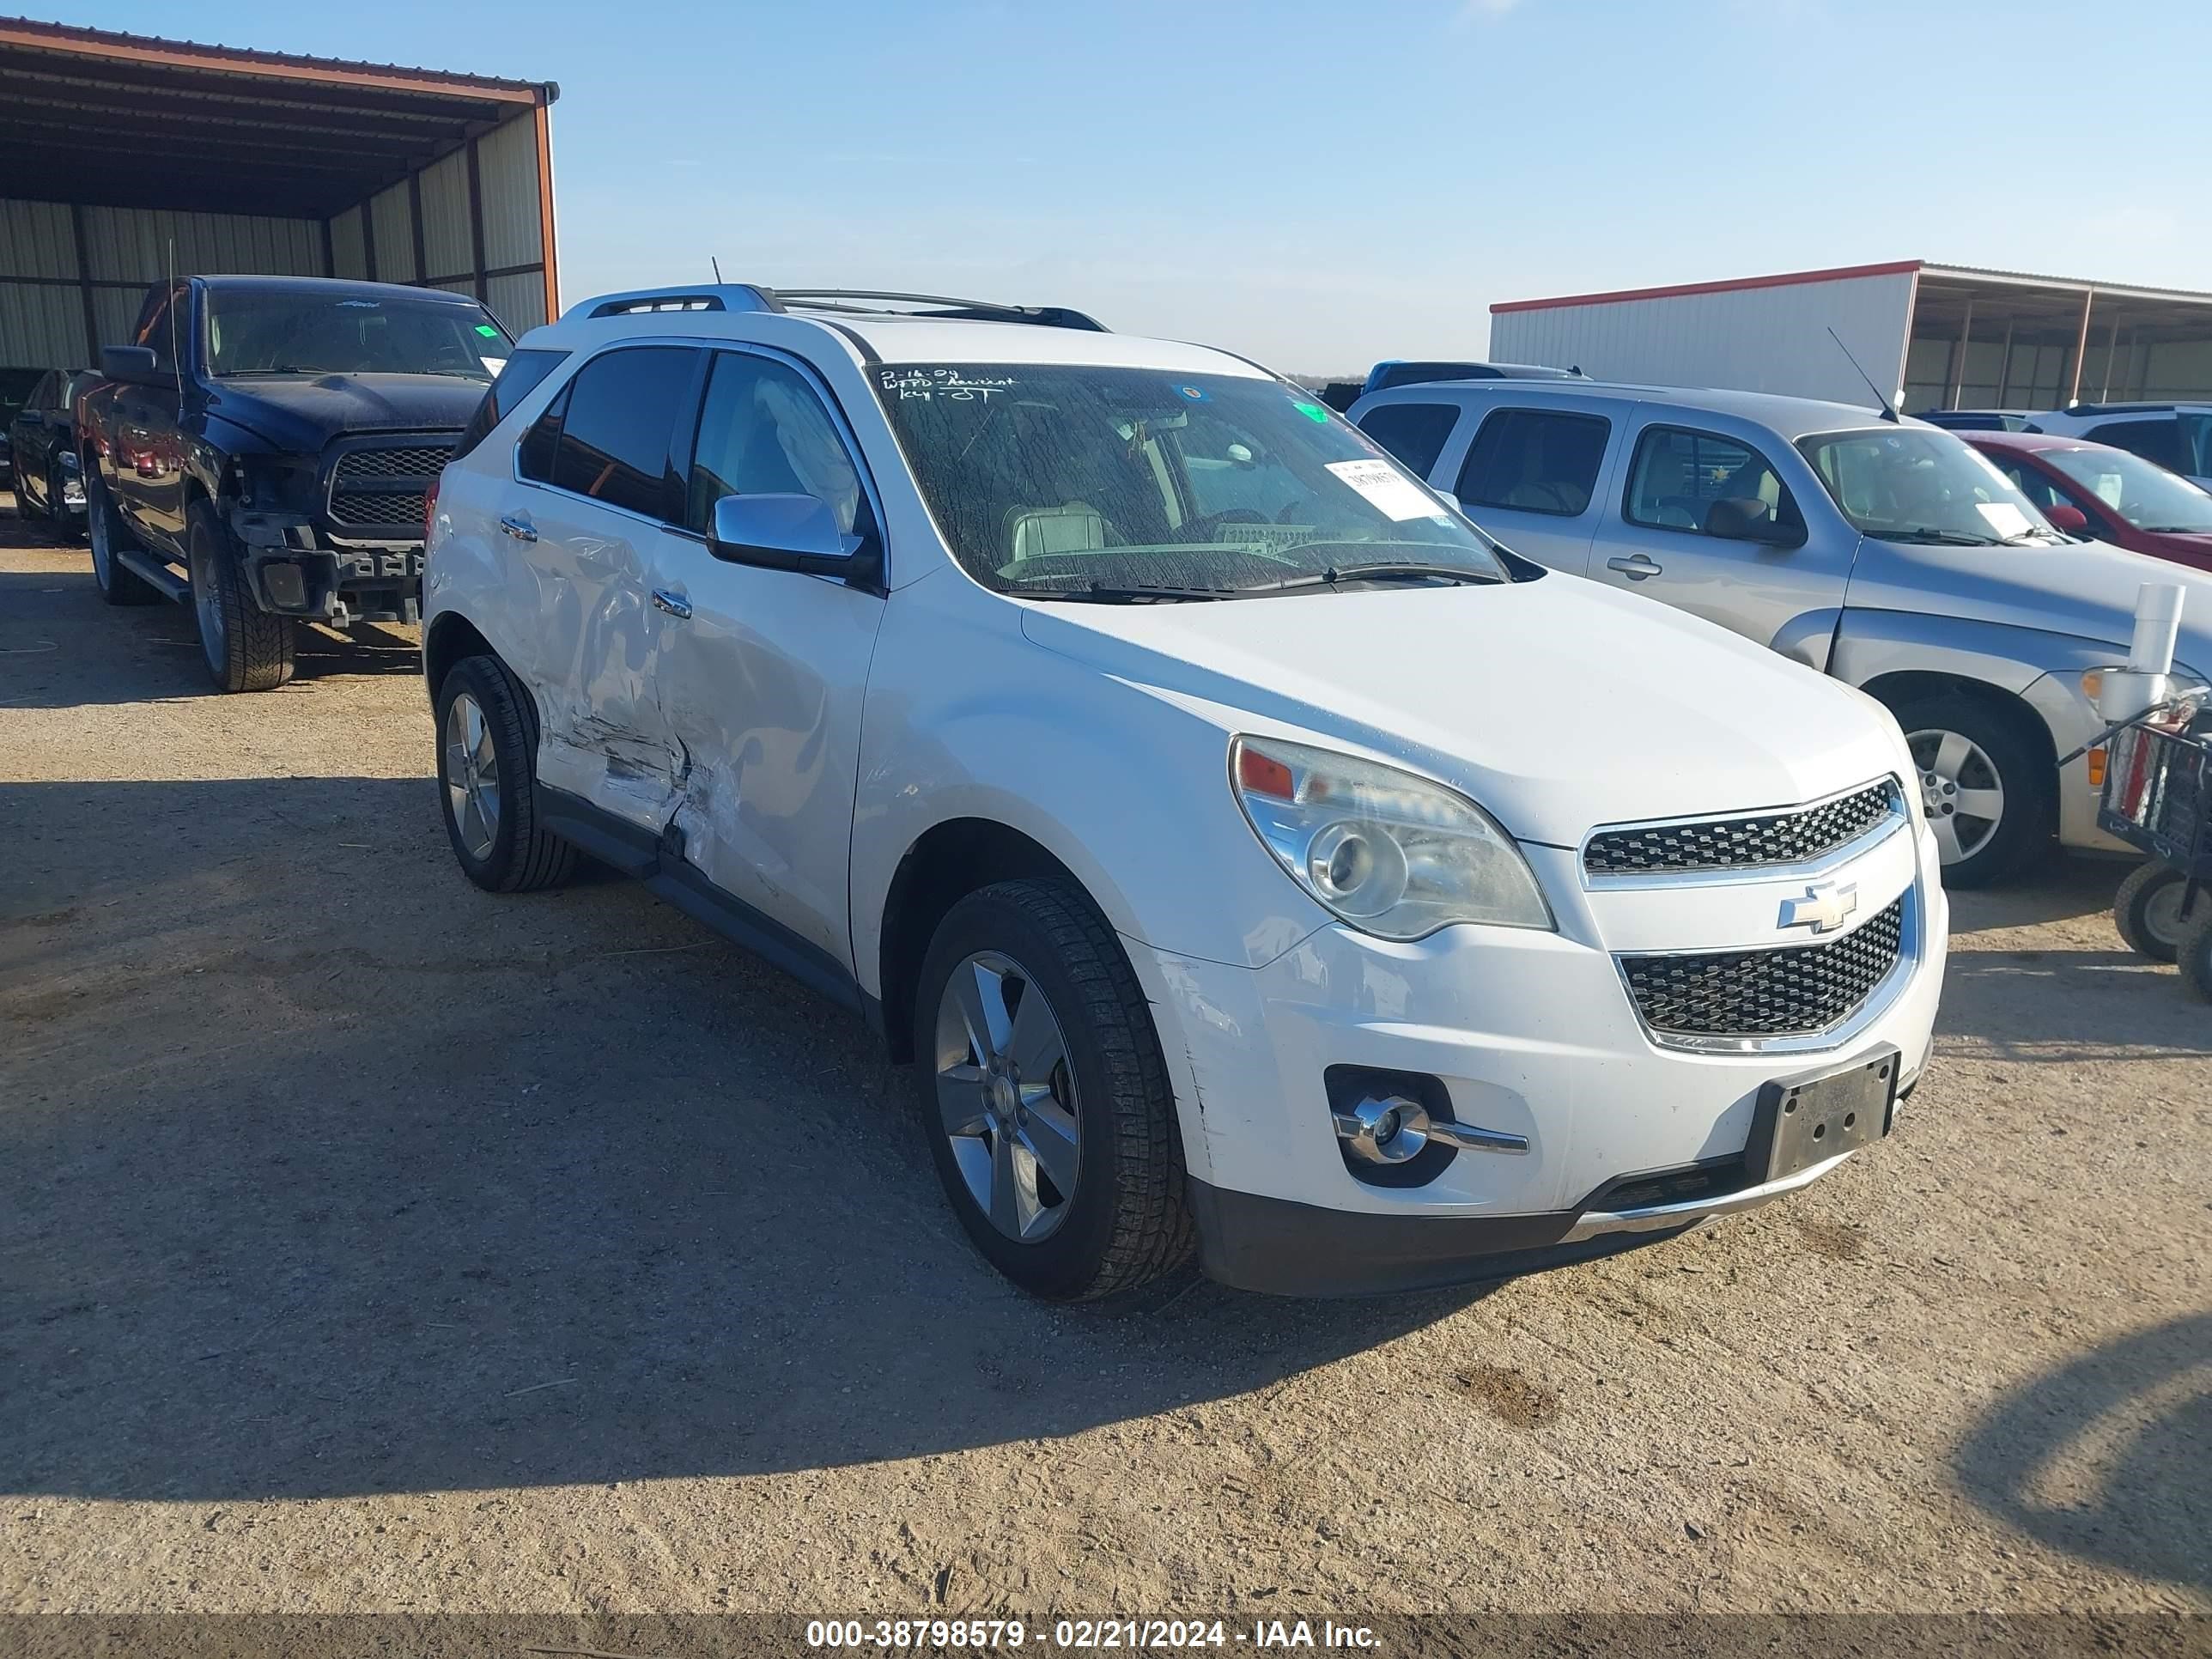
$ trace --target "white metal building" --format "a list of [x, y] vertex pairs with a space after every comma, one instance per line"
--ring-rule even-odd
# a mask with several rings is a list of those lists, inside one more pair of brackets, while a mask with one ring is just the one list
[[1851, 357], [1887, 394], [1901, 395], [1908, 412], [1931, 408], [2051, 409], [2081, 400], [2195, 400], [2212, 397], [2212, 294], [2029, 275], [1911, 260], [1709, 283], [1493, 304], [1490, 356], [1502, 361], [1577, 367], [1597, 378], [1652, 384], [1726, 387], [1859, 403], [1871, 396]]
[[125, 340], [147, 285], [169, 274], [258, 273], [370, 278], [471, 292], [518, 331], [556, 314], [550, 125], [554, 85], [254, 52], [13, 19], [0, 19], [0, 369], [75, 367], [95, 363], [99, 346]]

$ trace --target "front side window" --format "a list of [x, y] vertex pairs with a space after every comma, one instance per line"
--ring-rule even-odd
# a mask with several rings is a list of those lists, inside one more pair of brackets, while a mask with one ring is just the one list
[[2212, 414], [2184, 411], [2176, 417], [2187, 463], [2183, 470], [2195, 477], [2212, 477]]
[[512, 341], [487, 313], [472, 301], [410, 296], [336, 297], [297, 289], [214, 287], [207, 295], [206, 342], [210, 372], [220, 376], [394, 374], [438, 374], [490, 383], [512, 352]]
[[2191, 471], [2189, 459], [2184, 454], [2183, 434], [2179, 422], [2171, 416], [2154, 419], [2106, 422], [2092, 428], [2082, 435], [2093, 441], [2124, 449], [2173, 471]]
[[1646, 429], [1638, 444], [1625, 505], [1625, 515], [1632, 523], [1705, 534], [1713, 504], [1723, 501], [1756, 503], [1754, 517], [1771, 526], [1802, 528], [1802, 520], [1793, 497], [1766, 457], [1740, 440], [1686, 428], [1656, 425]]
[[1358, 424], [1369, 437], [1413, 471], [1425, 477], [1430, 477], [1456, 423], [1460, 411], [1456, 405], [1421, 403], [1394, 403], [1377, 405], [1362, 416]]
[[1802, 437], [1796, 445], [1850, 523], [1864, 535], [1898, 542], [1983, 546], [2067, 538], [2049, 526], [2033, 503], [1989, 459], [1953, 434], [1931, 428], [1884, 427]]
[[2153, 533], [2212, 533], [2212, 495], [2172, 473], [2124, 450], [2082, 448], [2044, 451], [2044, 457], [2051, 465], [2136, 528]]
[[672, 441], [679, 410], [685, 406], [696, 367], [696, 353], [681, 347], [640, 347], [610, 350], [582, 366], [566, 391], [550, 479], [555, 487], [647, 516], [675, 520], [675, 471], [672, 463]]
[[1213, 374], [1187, 376], [1133, 368], [968, 363], [875, 366], [869, 373], [908, 466], [951, 552], [975, 579], [994, 590], [1041, 598], [1217, 597], [1360, 581], [1359, 568], [1412, 566], [1411, 580], [1508, 580], [1489, 543], [1381, 449], [1305, 393], [1272, 379]]
[[1455, 492], [1463, 503], [1559, 516], [1578, 516], [1586, 511], [1595, 493], [1610, 434], [1610, 422], [1597, 416], [1510, 409], [1492, 412], [1479, 429], [1459, 476]]
[[715, 356], [702, 409], [686, 493], [685, 525], [702, 534], [711, 529], [714, 504], [728, 495], [803, 493], [829, 503], [842, 534], [854, 534], [862, 516], [860, 477], [836, 425], [815, 391], [795, 369], [779, 361], [744, 353], [723, 352]]

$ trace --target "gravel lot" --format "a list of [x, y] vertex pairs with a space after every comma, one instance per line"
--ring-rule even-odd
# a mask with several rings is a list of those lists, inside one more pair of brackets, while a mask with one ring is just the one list
[[1591, 1608], [2212, 1611], [2212, 1012], [2122, 950], [2107, 910], [2119, 866], [2075, 862], [2025, 892], [1962, 897], [1936, 1066], [1892, 1141], [1796, 1201], [1616, 1259], [1497, 1286], [1381, 1303], [1286, 1304], [1194, 1285], [1143, 1313], [1064, 1312], [1024, 1302], [979, 1263], [941, 1204], [905, 1090], [853, 1021], [626, 884], [505, 901], [478, 894], [453, 868], [427, 777], [432, 738], [410, 634], [320, 638], [283, 692], [221, 698], [206, 688], [186, 611], [102, 607], [82, 550], [52, 546], [0, 519], [0, 1611], [225, 1610], [1128, 1613]]

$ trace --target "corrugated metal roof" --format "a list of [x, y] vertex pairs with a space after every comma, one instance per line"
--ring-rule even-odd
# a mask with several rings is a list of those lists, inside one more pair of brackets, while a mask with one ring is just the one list
[[1741, 291], [1917, 272], [1929, 279], [1987, 280], [2025, 286], [2042, 286], [2073, 293], [2087, 291], [2212, 305], [2212, 292], [2151, 287], [2090, 278], [2064, 277], [1915, 259], [1644, 288], [1574, 294], [1547, 298], [1494, 302], [1490, 308], [1492, 314]]
[[62, 24], [17, 16], [0, 18], [0, 34], [28, 35], [63, 51], [78, 47], [94, 56], [136, 56], [146, 53], [179, 54], [207, 59], [208, 68], [307, 71], [344, 76], [365, 82], [411, 81], [433, 92], [441, 86], [478, 95], [503, 92], [531, 94], [534, 100], [550, 102], [558, 96], [557, 83], [532, 82], [365, 61], [317, 58]]

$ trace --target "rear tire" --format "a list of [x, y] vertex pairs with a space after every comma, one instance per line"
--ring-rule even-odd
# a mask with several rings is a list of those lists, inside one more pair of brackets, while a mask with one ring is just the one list
[[2184, 981], [2198, 998], [2212, 1003], [2212, 902], [2201, 893], [2197, 910], [2179, 941], [2176, 957]]
[[2186, 888], [2185, 878], [2174, 867], [2153, 860], [2133, 871], [2119, 887], [2114, 904], [2115, 922], [2124, 942], [2137, 954], [2160, 963], [2176, 963], [2180, 945], [2190, 927], [2212, 913], [2212, 886], [2199, 892], [2194, 912], [2185, 924], [2179, 910]]
[[124, 550], [137, 550], [138, 544], [121, 520], [95, 467], [87, 469], [88, 521], [95, 584], [106, 603], [118, 606], [149, 605], [166, 596], [120, 563], [118, 555]]
[[32, 503], [27, 489], [27, 477], [20, 465], [15, 468], [12, 480], [12, 488], [17, 515], [20, 520], [27, 524], [35, 521], [40, 515], [40, 509]]
[[448, 671], [436, 694], [437, 769], [441, 813], [456, 859], [471, 881], [489, 892], [517, 893], [554, 888], [568, 882], [579, 858], [575, 847], [543, 827], [537, 817], [534, 769], [538, 734], [535, 704], [503, 665], [487, 654], [465, 658]]
[[[1063, 879], [1024, 879], [994, 884], [957, 902], [938, 927], [919, 975], [914, 1016], [923, 1126], [948, 1200], [979, 1252], [1021, 1289], [1051, 1301], [1094, 1300], [1131, 1292], [1188, 1263], [1195, 1248], [1173, 1096], [1147, 1002], [1115, 937], [1079, 888]], [[1005, 1039], [989, 1056], [973, 1036], [974, 1009]]]
[[294, 677], [296, 627], [290, 618], [262, 611], [248, 588], [230, 539], [206, 501], [198, 501], [189, 509], [187, 548], [192, 602], [198, 621], [205, 665], [215, 686], [227, 693], [271, 690]]
[[2013, 878], [2049, 851], [2056, 829], [2057, 775], [2049, 758], [2040, 754], [2018, 724], [1974, 697], [1948, 694], [1906, 702], [1893, 711], [1913, 752], [1917, 775], [1911, 786], [1918, 788], [1943, 850], [1942, 879], [1947, 889], [1961, 890], [1989, 886]]

